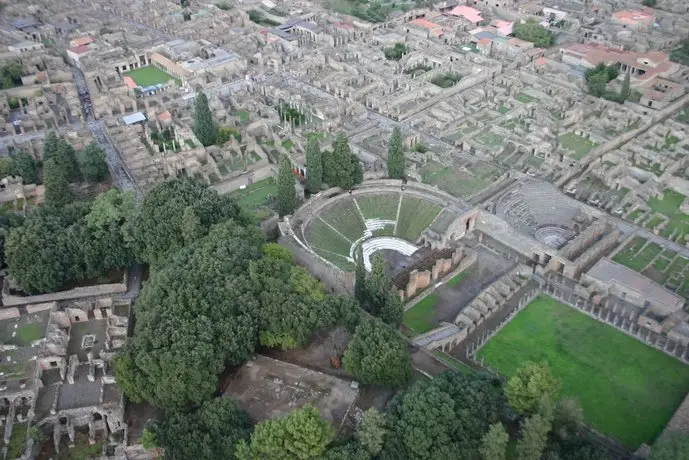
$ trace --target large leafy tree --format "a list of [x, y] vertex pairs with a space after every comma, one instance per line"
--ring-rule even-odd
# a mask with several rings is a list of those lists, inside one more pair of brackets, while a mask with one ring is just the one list
[[80, 151], [79, 157], [80, 169], [83, 176], [86, 181], [95, 183], [104, 181], [108, 176], [109, 173], [108, 166], [105, 159], [105, 152], [94, 141]]
[[158, 425], [154, 425], [153, 430], [157, 446], [162, 447], [165, 453], [165, 458], [172, 460], [187, 460], [191, 459], [206, 460], [226, 460], [234, 458], [234, 451], [238, 442], [249, 438], [251, 432], [248, 414], [238, 407], [237, 403], [230, 397], [220, 397], [205, 402], [196, 410], [184, 413], [174, 414]]
[[334, 437], [334, 431], [328, 422], [320, 417], [319, 410], [309, 404], [280, 419], [269, 419], [259, 423], [252, 434], [250, 443], [240, 442], [237, 449], [236, 455], [239, 460], [269, 459], [280, 460], [290, 460], [294, 459], [305, 460], [322, 458], [328, 445]]
[[537, 363], [533, 362], [527, 362], [517, 370], [516, 374], [509, 379], [505, 387], [505, 394], [510, 405], [518, 412], [524, 415], [528, 415], [536, 413], [543, 398], [546, 398], [551, 401], [555, 401], [560, 387], [560, 381], [553, 376], [549, 367], [546, 362]]
[[199, 92], [196, 97], [195, 108], [194, 133], [200, 142], [206, 147], [215, 144], [217, 137], [218, 131], [209, 106], [207, 97], [203, 92]]
[[460, 445], [453, 439], [452, 421], [455, 416], [455, 403], [449, 395], [430, 383], [423, 382], [416, 385], [393, 401], [389, 410], [387, 426], [390, 430], [381, 456], [383, 460], [404, 459], [425, 459], [456, 458], [461, 449]]
[[44, 177], [45, 193], [44, 198], [46, 206], [50, 206], [58, 208], [64, 206], [72, 201], [73, 197], [72, 193], [69, 187], [69, 174], [64, 164], [55, 158], [52, 158], [44, 163]]
[[308, 141], [306, 152], [306, 164], [308, 191], [313, 194], [318, 193], [321, 189], [323, 178], [323, 160], [319, 144], [317, 137], [313, 136]]
[[281, 216], [292, 214], [296, 208], [297, 202], [295, 187], [295, 177], [292, 170], [292, 165], [291, 161], [287, 155], [282, 155], [280, 159], [279, 164], [277, 187], [278, 210]]
[[21, 151], [12, 157], [12, 167], [13, 173], [22, 177], [22, 182], [25, 184], [37, 184], [40, 182], [37, 165], [33, 157], [24, 151]]
[[134, 248], [138, 259], [155, 265], [186, 245], [183, 228], [185, 221], [183, 217], [187, 207], [191, 206], [200, 223], [199, 236], [205, 235], [212, 225], [232, 218], [241, 224], [250, 222], [251, 218], [243, 212], [234, 199], [226, 195], [221, 195], [202, 184], [184, 178], [158, 184], [146, 194], [139, 213], [132, 227]]
[[12, 276], [26, 293], [52, 292], [58, 290], [68, 278], [72, 265], [72, 256], [68, 251], [61, 236], [64, 232], [64, 221], [58, 216], [46, 213], [37, 213], [29, 218], [22, 227], [12, 229], [8, 234], [5, 244], [5, 250], [8, 268]]
[[479, 451], [483, 460], [504, 460], [506, 457], [506, 450], [509, 439], [509, 436], [501, 423], [496, 423], [491, 426], [489, 430], [482, 439]]
[[535, 414], [524, 421], [521, 431], [521, 438], [517, 444], [517, 460], [530, 460], [539, 459], [547, 446], [548, 434], [551, 428], [551, 422], [539, 414]]
[[407, 344], [397, 331], [375, 318], [363, 319], [357, 328], [354, 336], [345, 352], [343, 360], [345, 368], [364, 383], [377, 384], [392, 387], [399, 387], [407, 383], [411, 375], [412, 367]]
[[389, 178], [394, 179], [402, 179], [405, 175], [405, 154], [402, 135], [399, 126], [395, 126], [389, 139], [388, 145], [387, 164]]
[[653, 446], [649, 460], [672, 460], [689, 458], [689, 436], [685, 433], [675, 432], [671, 432], [661, 436]]
[[163, 267], [153, 271], [150, 279], [144, 287], [137, 303], [137, 319], [133, 337], [128, 341], [124, 353], [117, 359], [115, 367], [118, 382], [128, 396], [136, 401], [146, 400], [155, 406], [171, 411], [181, 410], [210, 398], [217, 389], [217, 377], [227, 364], [236, 365], [243, 363], [253, 353], [257, 335], [255, 312], [259, 311], [260, 305], [248, 274], [251, 261], [261, 257], [258, 248], [263, 238], [257, 228], [251, 226], [243, 227], [228, 221], [214, 227], [207, 236], [173, 255]]
[[24, 219], [20, 216], [12, 212], [2, 212], [0, 215], [0, 268], [5, 268], [5, 242], [8, 234], [11, 229], [19, 227], [24, 223]]
[[372, 455], [378, 455], [382, 448], [385, 436], [387, 432], [385, 425], [385, 416], [379, 412], [375, 408], [371, 408], [364, 412], [363, 416], [356, 430], [356, 434], [360, 444]]

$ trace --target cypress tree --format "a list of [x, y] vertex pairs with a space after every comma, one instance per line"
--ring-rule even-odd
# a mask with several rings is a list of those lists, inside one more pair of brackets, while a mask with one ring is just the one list
[[51, 158], [62, 165], [67, 175], [67, 180], [71, 183], [80, 182], [82, 178], [79, 162], [78, 162], [75, 149], [67, 142], [63, 140], [59, 140], [56, 152]]
[[389, 178], [394, 179], [402, 179], [405, 175], [405, 155], [402, 136], [399, 126], [395, 126], [389, 139], [388, 146], [387, 166]]
[[319, 145], [318, 139], [314, 136], [308, 142], [306, 152], [306, 161], [307, 175], [308, 189], [310, 193], [314, 194], [319, 192], [321, 188], [323, 177], [323, 160]]
[[59, 144], [59, 139], [54, 131], [50, 131], [44, 139], [43, 152], [43, 162], [45, 162], [54, 156], [57, 152]]
[[280, 159], [279, 165], [277, 190], [278, 196], [278, 211], [281, 216], [292, 214], [296, 208], [297, 202], [295, 187], [295, 178], [292, 169], [292, 164], [289, 158], [284, 154]]
[[209, 146], [215, 144], [217, 137], [217, 129], [210, 110], [207, 97], [203, 92], [199, 92], [196, 98], [195, 107], [195, 116], [194, 133], [203, 146]]
[[626, 73], [621, 89], [620, 94], [621, 101], [619, 102], [623, 102], [629, 98], [631, 94], [630, 83], [630, 73]]
[[363, 258], [363, 250], [360, 244], [357, 249], [356, 256], [355, 285], [355, 297], [363, 307], [367, 302], [366, 273]]
[[46, 206], [61, 207], [69, 203], [72, 197], [71, 191], [69, 187], [68, 174], [64, 165], [55, 158], [50, 158], [44, 165], [45, 202]]

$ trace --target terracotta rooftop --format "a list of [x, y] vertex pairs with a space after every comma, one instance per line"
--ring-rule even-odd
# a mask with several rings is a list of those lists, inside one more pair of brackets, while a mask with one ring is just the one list
[[84, 45], [88, 45], [94, 41], [91, 37], [85, 36], [87, 37], [81, 37], [73, 39], [72, 42], [75, 46], [76, 47]]
[[81, 46], [77, 46], [70, 48], [70, 51], [76, 54], [83, 54], [89, 51], [90, 49], [85, 45], [79, 45]]
[[483, 21], [483, 17], [481, 16], [481, 12], [477, 9], [463, 5], [459, 5], [447, 13], [456, 16], [461, 16], [474, 23]]

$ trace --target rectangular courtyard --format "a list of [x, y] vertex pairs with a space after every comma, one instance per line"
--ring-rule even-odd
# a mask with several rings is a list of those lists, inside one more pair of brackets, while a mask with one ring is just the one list
[[581, 404], [587, 424], [602, 433], [616, 439], [627, 448], [634, 450], [644, 443], [651, 444], [661, 432], [689, 391], [689, 367], [674, 359], [586, 315], [547, 296], [539, 296], [479, 351], [478, 358], [504, 375], [511, 376], [526, 361], [547, 361], [554, 375], [561, 380], [561, 396], [577, 398]]

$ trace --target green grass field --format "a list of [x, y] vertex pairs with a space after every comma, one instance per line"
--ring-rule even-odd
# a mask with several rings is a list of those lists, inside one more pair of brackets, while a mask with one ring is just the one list
[[689, 391], [689, 367], [666, 355], [549, 297], [540, 296], [521, 312], [478, 353], [478, 357], [485, 359], [485, 363], [507, 376], [513, 375], [521, 364], [527, 361], [547, 361], [556, 377], [562, 381], [562, 395], [576, 397], [581, 403], [587, 423], [597, 430], [618, 440], [628, 449], [635, 449], [643, 443], [651, 444], [661, 432]]
[[388, 220], [395, 220], [397, 217], [397, 210], [400, 197], [400, 193], [383, 193], [385, 194], [367, 195], [356, 197], [356, 200], [363, 215], [366, 219], [378, 218]]
[[572, 157], [578, 160], [587, 155], [597, 144], [583, 137], [573, 133], [565, 133], [559, 137], [559, 142], [564, 149], [572, 151], [573, 153]]
[[472, 174], [453, 167], [444, 166], [436, 162], [428, 162], [420, 171], [423, 183], [437, 186], [442, 190], [450, 194], [460, 198], [466, 198], [485, 188], [492, 183], [501, 174], [496, 170], [485, 174]]
[[365, 227], [361, 214], [352, 199], [345, 199], [337, 202], [330, 206], [320, 213], [320, 217], [340, 232], [340, 233], [353, 242], [362, 237], [364, 233]]
[[338, 254], [343, 257], [349, 256], [351, 243], [336, 232], [320, 219], [314, 217], [308, 227], [305, 231], [305, 235], [311, 246]]
[[46, 325], [41, 323], [30, 323], [22, 326], [17, 329], [17, 340], [20, 346], [28, 346], [33, 342], [40, 339], [45, 336], [46, 330]]
[[430, 294], [424, 298], [411, 308], [403, 313], [403, 324], [408, 328], [418, 334], [422, 334], [431, 330], [436, 326], [433, 321], [434, 315], [434, 311], [439, 299], [436, 294]]
[[174, 78], [165, 72], [152, 65], [132, 70], [124, 73], [124, 75], [131, 77], [137, 85], [144, 87], [151, 86], [158, 84], [164, 84]]
[[686, 197], [680, 193], [666, 188], [662, 198], [651, 197], [648, 201], [649, 207], [656, 212], [663, 214], [669, 217], [671, 217], [678, 212], [681, 205]]
[[237, 200], [239, 204], [251, 210], [254, 210], [270, 203], [270, 197], [277, 197], [277, 187], [274, 178], [271, 177], [261, 180], [249, 185], [245, 189], [235, 190], [230, 194]]
[[396, 236], [412, 241], [416, 240], [424, 229], [429, 226], [442, 209], [441, 207], [424, 200], [404, 195], [401, 207], [396, 232]]

